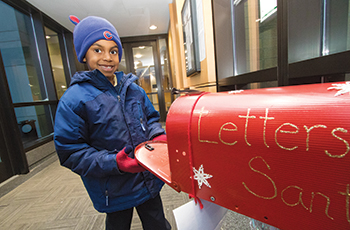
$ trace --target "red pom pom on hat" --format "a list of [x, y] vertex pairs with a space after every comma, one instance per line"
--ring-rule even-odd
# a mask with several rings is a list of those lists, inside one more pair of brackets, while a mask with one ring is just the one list
[[77, 17], [73, 15], [70, 15], [69, 18], [71, 22], [75, 25], [77, 25], [80, 21], [81, 20]]

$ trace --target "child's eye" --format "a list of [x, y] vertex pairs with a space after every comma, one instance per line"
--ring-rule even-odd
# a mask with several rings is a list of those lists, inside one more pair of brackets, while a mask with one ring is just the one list
[[99, 53], [103, 52], [101, 50], [96, 48], [95, 50], [94, 48], [94, 52]]
[[117, 50], [113, 50], [110, 52], [113, 56], [114, 55], [118, 54], [118, 51]]

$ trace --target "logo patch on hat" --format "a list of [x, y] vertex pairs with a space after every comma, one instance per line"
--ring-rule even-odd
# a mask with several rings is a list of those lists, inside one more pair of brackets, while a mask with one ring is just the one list
[[104, 37], [108, 40], [111, 40], [113, 37], [111, 33], [112, 32], [106, 31], [103, 33]]

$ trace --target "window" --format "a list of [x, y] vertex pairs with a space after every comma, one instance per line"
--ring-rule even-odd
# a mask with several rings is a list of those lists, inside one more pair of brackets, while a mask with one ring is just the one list
[[161, 66], [161, 76], [162, 80], [161, 81], [163, 86], [165, 103], [166, 111], [168, 112], [172, 102], [172, 97], [171, 92], [172, 88], [171, 84], [170, 71], [169, 66], [168, 51], [167, 46], [166, 39], [163, 38], [158, 40], [159, 47]]
[[65, 77], [64, 69], [62, 61], [62, 57], [60, 49], [58, 34], [50, 29], [46, 27], [45, 26], [45, 30], [46, 40], [48, 48], [51, 65], [52, 70], [58, 99], [63, 95], [67, 88], [67, 83]]
[[349, 0], [310, 0], [306, 1], [300, 0], [288, 1], [289, 41], [288, 49], [289, 63], [297, 62], [340, 52], [350, 50], [350, 32], [349, 28], [350, 22], [350, 17]]
[[321, 35], [322, 17], [321, 0], [313, 0], [305, 1], [297, 0], [289, 2], [288, 7], [288, 21], [289, 25], [288, 36], [288, 59], [290, 63], [313, 58], [320, 56], [321, 48]]
[[[276, 85], [293, 85], [340, 81], [348, 80], [350, 71], [349, 65], [343, 65], [350, 59], [350, 0], [311, 0], [307, 1], [299, 0], [288, 1], [268, 0], [231, 0], [232, 34], [232, 61], [229, 53], [224, 53], [227, 46], [215, 44], [220, 48], [216, 50], [217, 59], [221, 64], [224, 57], [228, 64], [222, 65], [218, 63], [218, 91], [245, 88], [269, 87]], [[215, 15], [222, 13], [215, 8], [220, 9], [223, 0], [214, 0], [214, 13], [215, 21], [215, 31], [224, 31], [228, 25], [218, 23], [225, 19]], [[222, 32], [216, 34], [217, 40], [224, 44], [224, 40], [219, 37], [223, 34], [227, 40], [231, 40], [230, 36]], [[233, 71], [230, 75], [231, 69], [229, 64], [233, 65]], [[227, 2], [224, 8], [228, 9]]]
[[21, 13], [4, 3], [0, 1], [0, 17], [2, 22], [0, 25], [0, 36], [1, 34], [0, 48], [5, 68], [8, 83], [10, 90], [13, 103], [29, 102], [47, 100], [47, 95], [46, 88], [40, 72], [38, 57], [34, 40], [33, 31], [31, 25], [31, 21], [29, 16]]
[[159, 112], [159, 106], [158, 93], [157, 95], [158, 89], [156, 76], [155, 69], [155, 64], [154, 60], [153, 45], [145, 46], [132, 47], [132, 51], [134, 58], [134, 66], [135, 72], [139, 79], [139, 85], [144, 89], [153, 105], [155, 109]]
[[53, 133], [53, 128], [52, 117], [50, 116], [51, 112], [50, 111], [51, 109], [49, 105], [41, 105], [37, 106], [31, 106], [21, 107], [15, 108], [16, 117], [17, 117], [19, 129], [20, 129], [22, 141], [25, 147], [32, 141], [34, 141], [40, 138], [44, 137]]
[[325, 10], [324, 17], [326, 18], [323, 20], [325, 24], [324, 38], [323, 55], [333, 54], [336, 53], [348, 50], [350, 50], [350, 0], [328, 0], [323, 2]]
[[127, 73], [126, 61], [125, 56], [124, 49], [122, 49], [122, 57], [121, 59], [118, 67], [118, 71], [124, 71], [122, 72]]
[[264, 69], [272, 68], [277, 66], [277, 0], [252, 0], [234, 1], [232, 0], [233, 37], [234, 61], [234, 75], [242, 74]]
[[[38, 46], [43, 45], [37, 43], [34, 34], [34, 28], [30, 16], [21, 12], [6, 4], [0, 1], [0, 18], [2, 22], [0, 25], [0, 34], [1, 36], [0, 47], [7, 80], [13, 105], [15, 109], [15, 113], [23, 144], [25, 148], [32, 146], [36, 140], [49, 135], [53, 133], [53, 109], [56, 105], [57, 101], [49, 101], [47, 88], [49, 83], [53, 89], [53, 85], [46, 80], [43, 76], [42, 64], [39, 59]], [[61, 56], [59, 50], [57, 34], [47, 28], [47, 36], [51, 36], [52, 40], [48, 41], [48, 48], [50, 52], [50, 58], [57, 88], [62, 89], [57, 86], [66, 85], [63, 69]], [[59, 95], [63, 94], [63, 91], [58, 91]]]

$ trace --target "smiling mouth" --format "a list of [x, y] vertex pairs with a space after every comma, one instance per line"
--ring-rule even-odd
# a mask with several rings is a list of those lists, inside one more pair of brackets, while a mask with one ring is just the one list
[[99, 65], [102, 70], [107, 71], [113, 71], [114, 66], [110, 65]]

